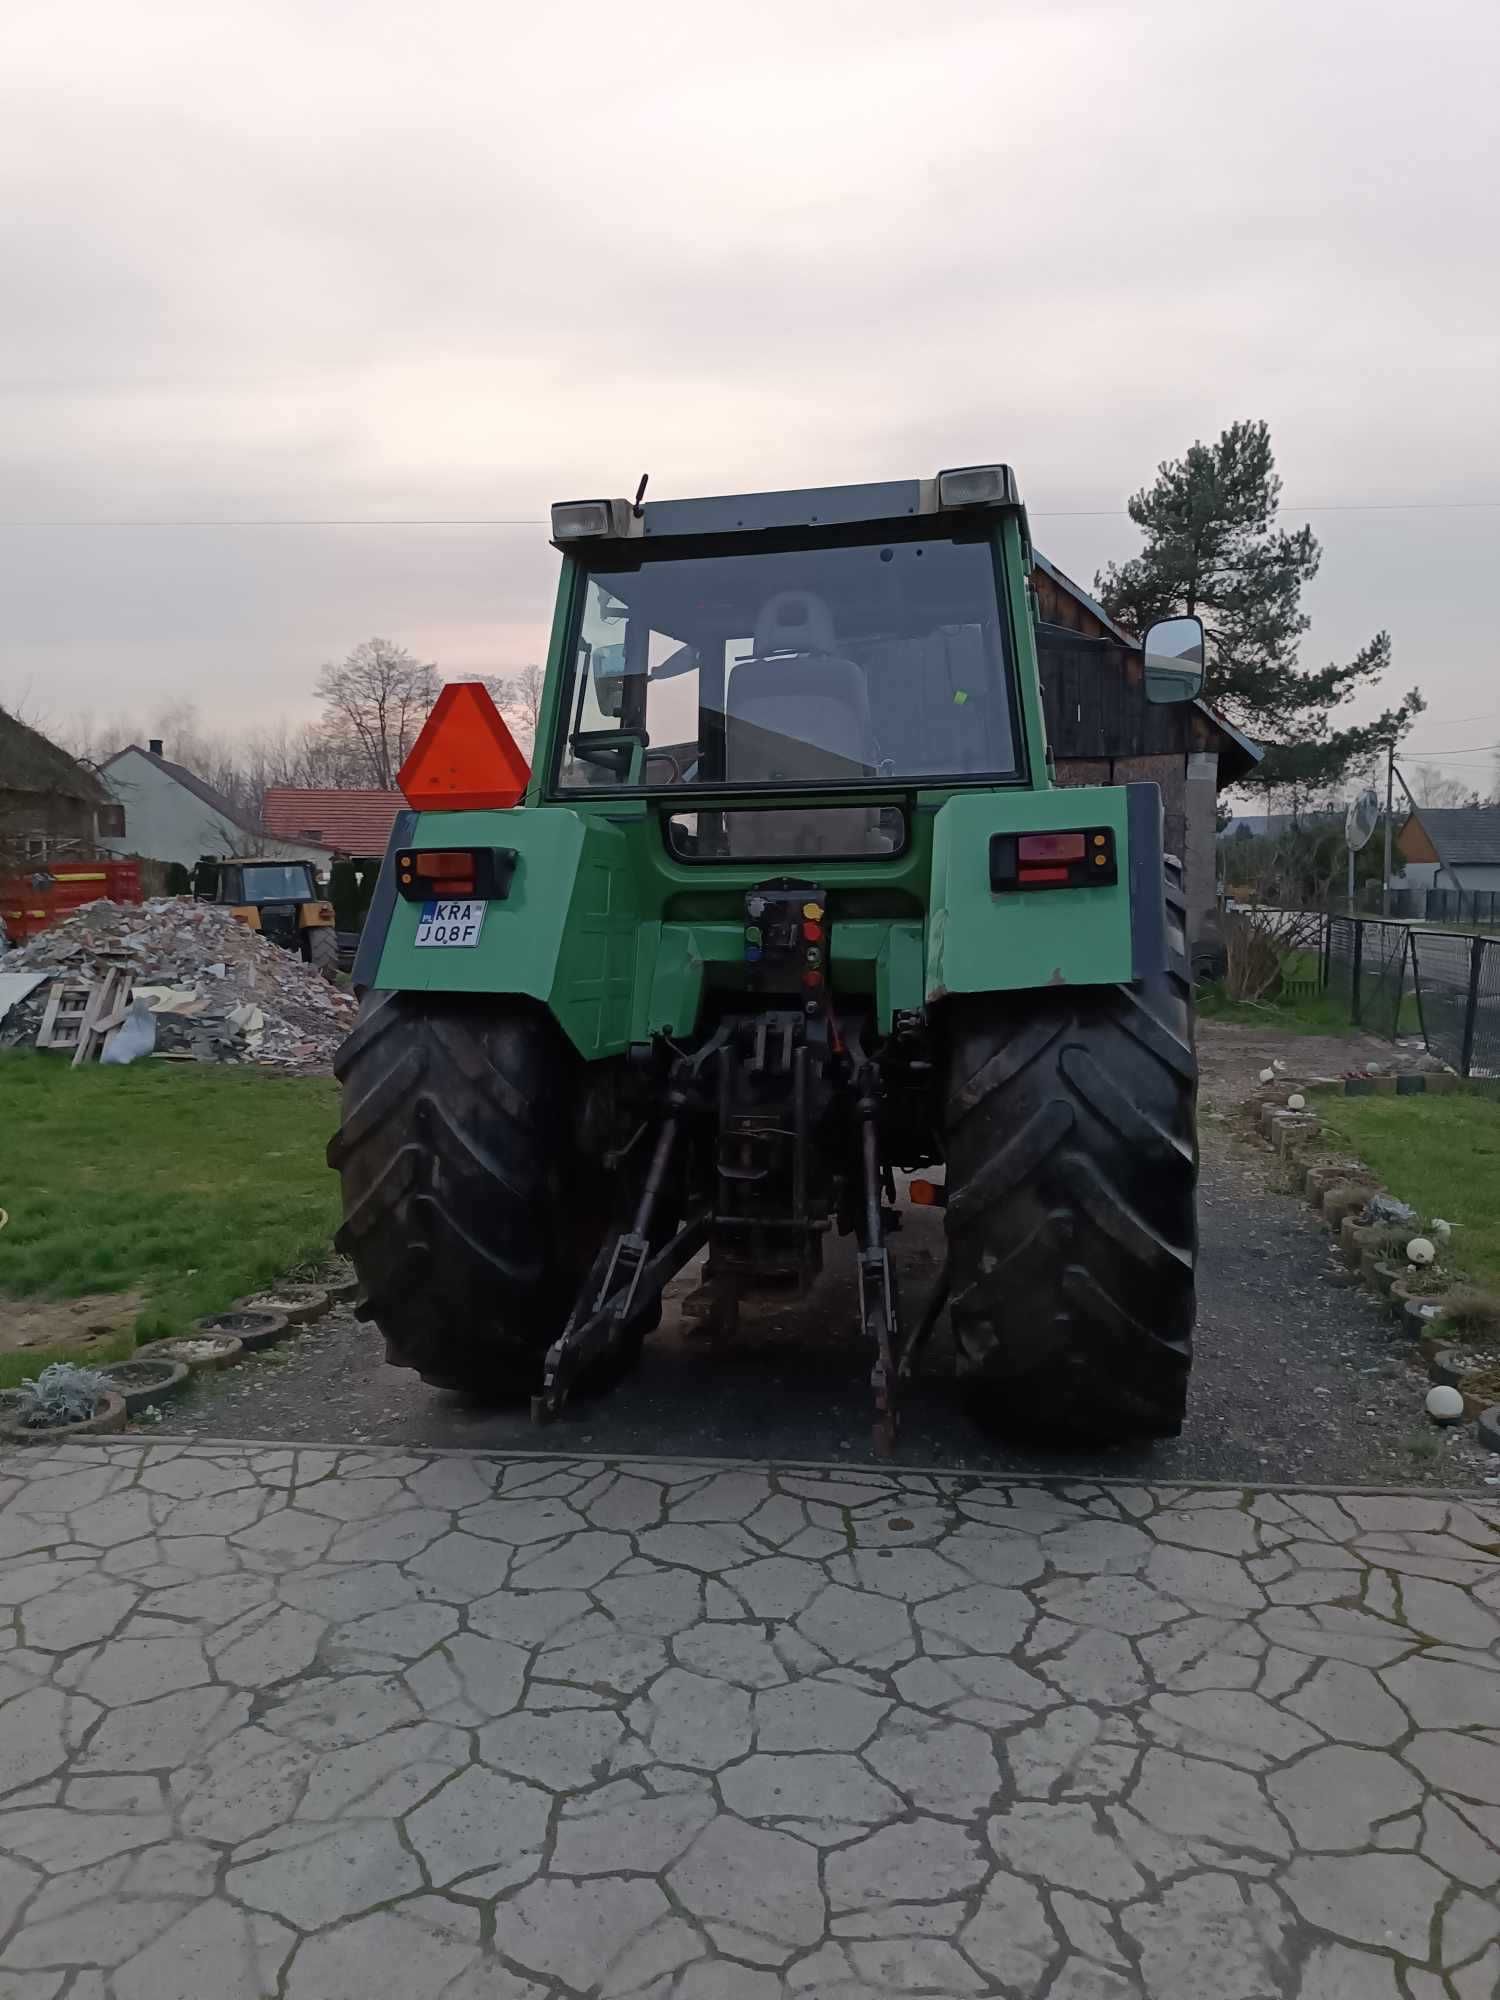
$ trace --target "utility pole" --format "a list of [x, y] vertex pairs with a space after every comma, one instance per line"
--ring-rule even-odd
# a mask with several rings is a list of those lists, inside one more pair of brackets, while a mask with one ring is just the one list
[[1394, 735], [1388, 744], [1388, 760], [1384, 834], [1382, 913], [1383, 917], [1389, 917], [1391, 908], [1392, 844], [1393, 799], [1395, 770], [1394, 763], [1395, 740]]

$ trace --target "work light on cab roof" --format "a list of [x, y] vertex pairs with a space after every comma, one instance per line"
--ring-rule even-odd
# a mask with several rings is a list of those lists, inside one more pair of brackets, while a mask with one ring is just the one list
[[[660, 1319], [668, 1281], [705, 1250], [702, 1281], [678, 1309], [727, 1338], [746, 1298], [782, 1303], [816, 1282], [830, 1233], [851, 1234], [880, 1450], [893, 1445], [899, 1386], [946, 1309], [960, 1408], [1075, 1441], [1173, 1435], [1182, 1423], [1193, 1314], [1194, 1067], [1181, 864], [1164, 853], [1162, 795], [1153, 783], [1056, 787], [1039, 674], [1034, 554], [1014, 472], [991, 461], [911, 479], [674, 499], [581, 497], [550, 511], [561, 575], [531, 771], [482, 687], [447, 687], [400, 776], [406, 798], [355, 966], [366, 1012], [340, 1059], [346, 1122], [329, 1155], [344, 1175], [344, 1248], [394, 1359], [439, 1385], [501, 1398], [529, 1392], [541, 1418], [620, 1378]], [[1183, 617], [1088, 655], [1124, 741], [1167, 736], [1146, 705], [1189, 702], [1202, 686], [1202, 624]], [[942, 1274], [907, 1314], [886, 1240], [906, 1205], [908, 1225], [947, 1237]]]

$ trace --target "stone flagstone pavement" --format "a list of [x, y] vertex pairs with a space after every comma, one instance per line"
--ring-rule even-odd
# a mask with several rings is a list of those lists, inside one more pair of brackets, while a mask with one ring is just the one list
[[105, 1441], [6, 1457], [0, 1478], [0, 2000], [757, 2000], [986, 1995], [1078, 2000], [1495, 2000], [1500, 1985], [1500, 1508], [1432, 1497], [992, 1483], [967, 1476]]

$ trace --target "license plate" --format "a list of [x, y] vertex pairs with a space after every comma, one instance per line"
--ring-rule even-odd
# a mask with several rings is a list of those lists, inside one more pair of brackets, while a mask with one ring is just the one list
[[482, 899], [456, 901], [430, 901], [422, 904], [414, 943], [420, 947], [472, 947], [478, 944], [488, 904]]

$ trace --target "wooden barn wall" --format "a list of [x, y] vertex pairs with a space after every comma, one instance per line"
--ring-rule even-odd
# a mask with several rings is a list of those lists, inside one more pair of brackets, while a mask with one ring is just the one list
[[[1121, 643], [1093, 613], [1040, 570], [1033, 575], [1040, 619], [1036, 634], [1045, 721], [1060, 786], [1101, 785], [1152, 782], [1162, 790], [1165, 846], [1186, 862], [1190, 936], [1205, 928], [1213, 910], [1216, 837], [1213, 763], [1203, 769], [1203, 753], [1215, 760], [1227, 747], [1226, 738], [1196, 704], [1158, 705], [1146, 702], [1140, 652]], [[1190, 782], [1189, 769], [1205, 782]]]
[[1037, 632], [1038, 658], [1048, 739], [1058, 759], [1183, 754], [1191, 747], [1193, 706], [1149, 704], [1145, 698], [1140, 654], [1117, 644], [1043, 626]]

